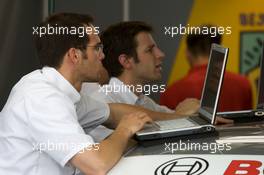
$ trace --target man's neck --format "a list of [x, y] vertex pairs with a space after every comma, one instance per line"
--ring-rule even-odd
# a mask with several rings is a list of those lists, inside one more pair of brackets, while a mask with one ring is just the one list
[[71, 72], [71, 69], [66, 68], [62, 67], [58, 68], [57, 70], [71, 85], [79, 92], [80, 92], [82, 84], [82, 80], [81, 82], [80, 77]]
[[208, 64], [208, 57], [201, 57], [194, 59], [191, 64], [191, 67], [195, 67], [203, 65]]

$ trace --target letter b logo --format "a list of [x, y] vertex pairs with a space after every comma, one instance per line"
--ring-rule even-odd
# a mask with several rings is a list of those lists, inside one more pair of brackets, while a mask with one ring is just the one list
[[224, 175], [255, 175], [259, 175], [260, 173], [260, 171], [256, 168], [259, 168], [262, 164], [262, 163], [258, 161], [248, 160], [233, 160], [228, 167], [225, 172]]

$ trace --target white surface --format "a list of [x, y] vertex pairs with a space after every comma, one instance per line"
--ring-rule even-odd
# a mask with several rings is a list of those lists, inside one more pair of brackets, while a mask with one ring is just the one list
[[[264, 156], [240, 155], [188, 155], [157, 155], [141, 156], [137, 156], [122, 158], [120, 162], [107, 174], [112, 175], [161, 175], [160, 172], [165, 165], [158, 170], [156, 169], [163, 164], [174, 159], [178, 159], [177, 165], [187, 164], [191, 165], [198, 159], [188, 158], [186, 157], [192, 157], [201, 158], [207, 161], [209, 165], [208, 164], [208, 169], [203, 172], [202, 175], [223, 175], [226, 170], [230, 164], [232, 160], [251, 160], [258, 161], [262, 162], [262, 166], [258, 170], [263, 173], [264, 161]], [[173, 168], [173, 171], [182, 170], [187, 170], [191, 168], [187, 166], [183, 167], [184, 166], [172, 167], [174, 165], [172, 163], [163, 170], [166, 175], [173, 175], [180, 174], [174, 172], [168, 173], [169, 169]], [[198, 164], [193, 168], [192, 172], [197, 171]], [[202, 167], [205, 164], [201, 163]], [[186, 173], [180, 173], [185, 175]], [[195, 175], [198, 173], [193, 173]], [[246, 164], [243, 165], [247, 166]]]
[[[216, 142], [220, 144], [223, 143], [264, 143], [264, 136], [261, 136], [258, 135], [254, 136], [240, 136], [226, 137], [216, 140]], [[264, 150], [263, 151], [264, 153]]]

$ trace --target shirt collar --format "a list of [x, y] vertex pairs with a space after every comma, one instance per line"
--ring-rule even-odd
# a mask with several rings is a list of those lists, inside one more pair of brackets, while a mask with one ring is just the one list
[[120, 91], [120, 92], [117, 93], [121, 95], [120, 96], [124, 101], [125, 102], [131, 104], [136, 104], [137, 100], [140, 100], [138, 99], [142, 96], [139, 97], [131, 91], [130, 91], [128, 86], [126, 85], [121, 81], [117, 78], [115, 77], [111, 77], [110, 82], [109, 80], [109, 85], [113, 87], [115, 86], [119, 86], [122, 87]]
[[50, 83], [55, 87], [57, 88], [71, 99], [74, 104], [78, 102], [80, 99], [80, 95], [78, 91], [71, 85], [69, 81], [64, 78], [57, 70], [51, 67], [44, 67], [41, 69], [41, 73], [42, 71], [43, 75], [45, 75], [49, 82]]
[[206, 71], [207, 67], [207, 64], [205, 64], [201, 65], [195, 66], [189, 70], [189, 74], [191, 74], [202, 71]]

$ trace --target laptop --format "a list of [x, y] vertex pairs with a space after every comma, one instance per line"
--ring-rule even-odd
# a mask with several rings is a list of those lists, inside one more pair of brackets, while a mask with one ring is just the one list
[[200, 109], [198, 110], [198, 114], [193, 115], [183, 118], [168, 120], [156, 121], [151, 125], [147, 125], [141, 130], [136, 133], [136, 139], [140, 141], [158, 139], [170, 137], [180, 136], [194, 134], [211, 132], [215, 131], [214, 123], [215, 121], [217, 106], [225, 70], [228, 54], [228, 49], [216, 44], [212, 44], [211, 48], [210, 53], [205, 82], [203, 88], [202, 99], [200, 103]]
[[257, 108], [255, 109], [248, 110], [234, 111], [218, 112], [217, 115], [225, 118], [232, 119], [233, 119], [235, 123], [251, 122], [255, 121], [259, 121], [264, 120], [264, 85], [263, 87], [264, 81], [264, 42], [263, 40], [262, 49], [260, 60], [260, 74], [258, 84], [258, 93]]

